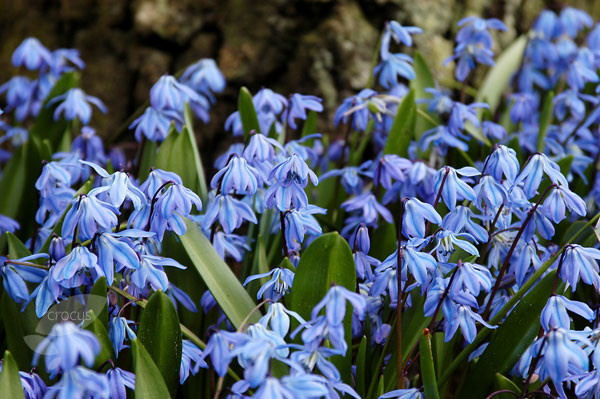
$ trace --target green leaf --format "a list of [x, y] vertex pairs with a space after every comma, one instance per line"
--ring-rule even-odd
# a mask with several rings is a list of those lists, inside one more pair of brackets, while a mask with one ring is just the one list
[[193, 158], [196, 171], [196, 175], [198, 179], [198, 193], [203, 201], [207, 199], [208, 191], [204, 171], [193, 127], [193, 117], [191, 109], [188, 103], [185, 103], [184, 112], [185, 127], [188, 128], [181, 132], [188, 141], [193, 155]]
[[136, 375], [135, 388], [135, 399], [165, 399], [171, 397], [168, 389], [158, 368], [147, 351], [142, 343], [138, 339], [134, 339], [131, 346], [132, 350], [135, 374]]
[[302, 137], [308, 136], [308, 135], [316, 133], [317, 131], [318, 114], [314, 111], [309, 111], [308, 115], [303, 125], [301, 136]]
[[[100, 297], [107, 298], [107, 284], [106, 277], [103, 276], [98, 278], [92, 287], [90, 291], [90, 295], [94, 295]], [[100, 312], [97, 316], [97, 318], [107, 330], [108, 326], [108, 306], [104, 306]]]
[[[336, 232], [331, 232], [323, 235], [314, 240], [303, 253], [297, 267], [294, 279], [294, 284], [290, 296], [290, 309], [294, 310], [307, 320], [310, 319], [312, 309], [325, 296], [332, 284], [342, 286], [352, 291], [356, 290], [356, 272], [352, 252], [347, 242]], [[338, 367], [344, 381], [348, 382], [350, 378], [351, 358], [351, 351], [348, 351], [347, 356], [341, 359], [336, 357], [332, 358]], [[348, 346], [352, 347], [351, 336], [351, 330], [352, 314], [351, 310], [347, 309], [344, 324], [345, 335]]]
[[475, 127], [469, 120], [465, 125], [465, 130], [473, 137], [479, 141], [485, 144], [486, 146], [491, 147], [491, 143], [488, 138], [484, 135], [480, 127]]
[[366, 374], [368, 365], [366, 363], [367, 337], [363, 335], [361, 342], [359, 346], [358, 351], [356, 362], [356, 384], [357, 392], [361, 398], [364, 398], [366, 393]]
[[92, 321], [84, 328], [87, 330], [95, 334], [101, 345], [101, 352], [95, 357], [94, 368], [97, 369], [110, 359], [114, 359], [115, 357], [113, 346], [110, 340], [107, 330], [102, 321], [94, 313], [91, 309], [87, 311], [88, 318]]
[[2, 194], [0, 197], [0, 214], [13, 218], [18, 218], [22, 206], [22, 202], [26, 191], [30, 188], [27, 183], [28, 165], [28, 158], [30, 157], [33, 147], [32, 142], [27, 142], [14, 152], [11, 158], [3, 170], [0, 180], [0, 186], [2, 189]]
[[408, 148], [414, 137], [414, 129], [416, 114], [415, 92], [412, 88], [409, 93], [404, 97], [397, 109], [396, 115], [388, 136], [384, 151], [385, 154], [396, 154], [404, 157], [408, 157]]
[[244, 132], [244, 139], [246, 139], [251, 130], [262, 133], [266, 135], [270, 132], [261, 132], [255, 108], [252, 99], [252, 95], [246, 87], [242, 87], [239, 94], [238, 101], [238, 110], [241, 120]]
[[544, 97], [542, 108], [540, 115], [539, 122], [539, 131], [537, 139], [537, 143], [536, 148], [538, 152], [544, 152], [546, 141], [547, 130], [549, 125], [552, 120], [553, 108], [553, 101], [554, 95], [552, 91], [548, 91]]
[[137, 330], [138, 338], [144, 345], [156, 365], [160, 371], [167, 386], [174, 397], [179, 383], [179, 374], [182, 352], [182, 341], [181, 330], [177, 311], [172, 301], [165, 293], [158, 291], [150, 297], [140, 317], [138, 331]]
[[420, 352], [421, 375], [423, 383], [425, 395], [426, 399], [439, 399], [439, 395], [433, 358], [431, 343], [431, 335], [428, 330], [424, 330], [421, 337], [419, 346]]
[[[426, 88], [432, 88], [436, 87], [434, 78], [423, 56], [417, 51], [413, 52], [413, 67], [416, 77], [410, 81], [410, 88], [415, 90], [415, 99], [424, 99], [430, 97], [430, 94], [425, 91]], [[417, 105], [417, 108], [430, 116], [430, 119], [420, 118], [416, 118], [414, 130], [416, 139], [419, 139], [425, 131], [431, 129], [439, 124], [438, 116], [428, 113], [427, 108], [427, 104], [423, 103]]]
[[180, 176], [184, 186], [196, 192], [198, 191], [198, 178], [196, 169], [193, 164], [194, 160], [194, 151], [190, 143], [190, 136], [185, 125], [180, 133], [176, 130], [173, 124], [167, 137], [160, 146], [156, 157], [155, 166], [160, 169], [174, 172]]
[[57, 103], [47, 106], [48, 102], [53, 98], [63, 94], [70, 89], [79, 85], [80, 79], [79, 74], [75, 72], [67, 72], [60, 77], [46, 98], [36, 119], [30, 131], [30, 137], [41, 139], [48, 139], [52, 147], [53, 153], [57, 149], [66, 131], [69, 127], [71, 123], [61, 117], [58, 121], [54, 121], [54, 112], [59, 103]]
[[0, 373], [0, 397], [14, 399], [24, 399], [24, 393], [19, 374], [19, 369], [15, 361], [10, 352], [7, 349], [4, 354], [2, 366], [2, 370]]
[[[521, 394], [521, 389], [512, 381], [500, 373], [496, 373], [495, 378], [494, 385], [497, 390], [509, 390], [517, 394]], [[515, 396], [507, 393], [505, 394], [500, 394], [494, 397], [496, 398], [501, 399], [506, 399], [515, 398]]]
[[489, 71], [483, 81], [475, 101], [478, 102], [487, 102], [490, 106], [489, 111], [494, 114], [501, 101], [502, 95], [509, 83], [512, 76], [518, 70], [527, 43], [527, 39], [524, 35], [516, 40], [498, 57], [494, 66]]
[[[239, 328], [248, 314], [255, 308], [255, 304], [231, 270], [218, 254], [212, 245], [195, 223], [186, 219], [187, 233], [180, 237], [182, 243], [191, 260], [217, 302], [235, 328]], [[260, 317], [255, 312], [249, 319], [250, 323], [257, 323]]]
[[521, 299], [505, 320], [493, 334], [488, 346], [481, 356], [476, 366], [472, 367], [466, 379], [469, 383], [464, 385], [461, 394], [457, 397], [485, 397], [494, 381], [495, 373], [508, 373], [537, 335], [539, 328], [539, 316], [550, 295], [556, 272], [552, 271], [547, 275], [525, 296]]
[[35, 304], [33, 302], [28, 305], [23, 313], [20, 310], [20, 306], [13, 301], [6, 292], [3, 292], [0, 302], [0, 317], [5, 328], [5, 339], [6, 347], [10, 350], [16, 361], [20, 369], [27, 370], [31, 367], [31, 362], [33, 355], [32, 349], [25, 344], [24, 337], [34, 334], [38, 321], [34, 311]]
[[143, 140], [143, 148], [138, 175], [139, 182], [145, 181], [148, 176], [150, 172], [151, 167], [155, 165], [156, 161], [157, 149], [157, 143], [153, 141], [147, 140]]
[[31, 253], [27, 247], [23, 244], [21, 240], [12, 233], [8, 232], [6, 234], [8, 246], [8, 254], [11, 259], [17, 259], [25, 257], [31, 255]]

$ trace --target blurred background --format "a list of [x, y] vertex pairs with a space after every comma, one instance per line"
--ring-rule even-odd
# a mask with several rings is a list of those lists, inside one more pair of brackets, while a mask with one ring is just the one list
[[538, 12], [544, 8], [559, 10], [566, 4], [584, 9], [598, 21], [600, 14], [600, 0], [557, 2], [536, 0], [213, 0], [0, 0], [0, 82], [4, 82], [17, 72], [10, 64], [10, 55], [25, 37], [36, 36], [51, 50], [61, 47], [78, 48], [86, 64], [81, 85], [87, 93], [101, 98], [110, 110], [106, 117], [97, 111], [92, 125], [105, 137], [111, 136], [148, 97], [150, 87], [163, 73], [174, 73], [200, 58], [214, 58], [225, 75], [228, 83], [226, 91], [219, 96], [208, 125], [198, 125], [196, 131], [207, 165], [224, 148], [230, 135], [222, 129], [226, 117], [235, 110], [239, 87], [246, 86], [254, 93], [263, 85], [287, 96], [291, 93], [314, 94], [324, 98], [325, 114], [323, 128], [343, 98], [363, 88], [369, 77], [370, 67], [380, 32], [386, 20], [394, 19], [405, 25], [417, 25], [425, 32], [415, 37], [416, 47], [424, 56], [440, 83], [453, 77], [453, 65], [442, 67], [443, 60], [452, 53], [452, 38], [457, 31], [456, 23], [466, 15], [500, 18], [510, 29], [497, 38], [499, 47], [504, 47], [518, 35], [528, 30]]

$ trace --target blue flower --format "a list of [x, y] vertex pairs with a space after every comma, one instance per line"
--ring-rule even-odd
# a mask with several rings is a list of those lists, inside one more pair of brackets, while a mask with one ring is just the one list
[[418, 146], [421, 150], [426, 151], [432, 143], [443, 155], [446, 147], [451, 147], [458, 148], [464, 151], [468, 151], [468, 145], [460, 139], [466, 140], [466, 137], [454, 135], [447, 126], [440, 125], [425, 132], [418, 141]]
[[392, 20], [386, 24], [386, 28], [384, 34], [388, 36], [398, 43], [401, 43], [408, 47], [412, 47], [412, 39], [411, 35], [418, 34], [422, 33], [422, 29], [418, 27], [412, 26], [403, 26], [396, 21]]
[[441, 190], [442, 199], [451, 211], [456, 207], [457, 200], [462, 200], [475, 201], [475, 191], [466, 183], [458, 178], [458, 174], [469, 177], [476, 176], [480, 174], [478, 170], [472, 167], [464, 167], [457, 170], [451, 167], [447, 166], [438, 171], [435, 176], [434, 189], [437, 193]]
[[157, 110], [152, 107], [147, 107], [143, 114], [136, 119], [129, 125], [129, 129], [135, 128], [135, 137], [138, 142], [142, 141], [142, 133], [149, 141], [160, 142], [166, 139], [169, 133], [172, 123], [175, 123], [175, 127], [179, 130], [183, 122], [180, 115], [176, 112], [171, 110]]
[[364, 89], [356, 95], [345, 99], [336, 111], [334, 118], [334, 122], [336, 126], [341, 122], [347, 124], [350, 117], [351, 119], [352, 127], [358, 131], [363, 131], [366, 129], [369, 118], [369, 110], [367, 106], [369, 99], [376, 95], [377, 93], [370, 89]]
[[80, 328], [70, 321], [55, 324], [47, 337], [45, 337], [35, 349], [32, 364], [37, 365], [41, 354], [45, 354], [45, 361], [46, 369], [53, 376], [60, 372], [66, 372], [74, 368], [79, 364], [80, 360], [89, 367], [93, 365], [96, 356], [99, 354], [101, 347], [97, 337], [91, 332]]
[[249, 165], [246, 159], [233, 155], [230, 159], [225, 168], [218, 171], [211, 180], [211, 188], [217, 189], [226, 194], [230, 194], [253, 195], [262, 183], [259, 171]]
[[214, 237], [212, 243], [221, 258], [225, 259], [227, 254], [239, 262], [242, 260], [243, 254], [243, 250], [249, 250], [250, 248], [247, 244], [247, 238], [245, 237], [234, 234], [227, 234], [219, 230]]
[[177, 112], [183, 112], [183, 107], [185, 102], [195, 102], [204, 103], [208, 106], [207, 100], [192, 89], [184, 84], [178, 82], [173, 76], [167, 75], [163, 75], [159, 79], [153, 86], [150, 91], [150, 102], [153, 109], [160, 110], [169, 110]]
[[108, 381], [110, 392], [110, 399], [127, 399], [127, 393], [126, 388], [133, 390], [135, 389], [135, 374], [117, 367], [108, 370], [106, 374]]
[[45, 383], [39, 375], [32, 371], [28, 373], [27, 372], [19, 371], [20, 379], [23, 388], [25, 399], [35, 399], [42, 398], [47, 390], [47, 387]]
[[100, 164], [106, 163], [106, 156], [104, 152], [104, 147], [101, 138], [96, 135], [96, 130], [85, 125], [81, 130], [81, 134], [74, 139], [71, 146], [71, 151], [80, 153], [82, 158], [88, 161]]
[[301, 325], [306, 321], [296, 312], [286, 309], [283, 304], [275, 302], [270, 304], [267, 313], [260, 319], [259, 323], [265, 327], [269, 326], [273, 332], [277, 333], [282, 339], [288, 334], [290, 327], [290, 316], [294, 317]]
[[89, 196], [97, 196], [103, 192], [108, 198], [108, 202], [116, 208], [120, 207], [127, 197], [133, 204], [135, 209], [140, 209], [146, 202], [146, 196], [131, 180], [128, 174], [120, 171], [110, 174], [100, 166], [91, 162], [81, 161], [80, 162], [90, 167], [103, 178], [101, 186], [95, 188], [89, 192]]
[[593, 285], [596, 289], [600, 289], [600, 279], [598, 263], [597, 262], [600, 258], [600, 250], [593, 248], [585, 248], [577, 244], [569, 244], [564, 250], [564, 255], [563, 264], [560, 272], [560, 276], [563, 280], [568, 282], [574, 292], [580, 279], [585, 283], [589, 285]]
[[365, 313], [366, 305], [365, 299], [360, 295], [341, 286], [334, 285], [334, 286], [330, 288], [325, 296], [313, 309], [311, 313], [311, 318], [315, 319], [321, 310], [324, 308], [326, 309], [326, 318], [329, 325], [336, 326], [342, 324], [346, 311], [346, 301], [350, 302], [353, 307], [354, 311], [360, 315]]
[[188, 230], [182, 218], [189, 217], [194, 206], [199, 212], [202, 208], [202, 203], [197, 194], [180, 184], [173, 182], [166, 188], [162, 188], [164, 190], [156, 202], [150, 225], [150, 231], [154, 232], [159, 240], [162, 240], [165, 231], [168, 230], [172, 231], [179, 235], [183, 235]]
[[567, 82], [572, 89], [578, 90], [583, 89], [586, 83], [590, 82], [597, 83], [600, 79], [596, 71], [595, 55], [588, 49], [584, 48], [578, 49], [576, 58], [569, 64], [567, 71]]
[[584, 11], [571, 7], [565, 7], [561, 12], [559, 18], [560, 28], [565, 32], [572, 38], [576, 37], [579, 31], [592, 26], [594, 22], [591, 16], [590, 16]]
[[77, 118], [85, 125], [89, 124], [92, 113], [92, 109], [89, 103], [95, 105], [101, 112], [106, 113], [107, 109], [100, 99], [92, 96], [86, 95], [84, 91], [78, 88], [72, 88], [65, 93], [54, 98], [48, 102], [47, 106], [62, 101], [56, 108], [54, 112], [54, 119], [58, 120], [61, 114], [64, 114], [64, 118], [69, 121], [73, 120]]
[[291, 209], [286, 211], [284, 215], [285, 225], [285, 237], [288, 249], [299, 250], [306, 234], [309, 234], [315, 236], [322, 234], [322, 228], [312, 214], [325, 214], [327, 210], [313, 205], [309, 205], [308, 207], [299, 209]]
[[224, 89], [226, 84], [224, 76], [213, 59], [202, 59], [197, 62], [187, 67], [180, 80], [195, 90], [211, 97], [213, 92], [221, 93]]
[[233, 358], [231, 347], [232, 345], [240, 345], [246, 342], [250, 339], [247, 335], [239, 333], [235, 333], [224, 331], [218, 331], [210, 336], [204, 352], [204, 357], [210, 356], [213, 368], [220, 377], [224, 377], [227, 372], [230, 363]]
[[425, 235], [425, 219], [435, 224], [441, 224], [442, 220], [440, 216], [433, 207], [432, 205], [422, 202], [416, 198], [411, 198], [405, 202], [404, 209], [404, 219], [402, 225], [402, 233], [407, 237], [418, 237], [423, 238]]
[[585, 202], [577, 195], [564, 186], [557, 186], [547, 197], [543, 204], [543, 211], [555, 224], [565, 219], [565, 211], [566, 209], [583, 217], [587, 214]]
[[413, 60], [410, 56], [399, 53], [394, 54], [388, 53], [382, 60], [382, 62], [374, 68], [373, 73], [374, 76], [379, 75], [379, 82], [384, 88], [389, 89], [398, 85], [398, 76], [408, 80], [414, 79], [416, 75], [411, 64]]
[[66, 72], [72, 71], [75, 69], [72, 65], [81, 70], [85, 68], [85, 63], [80, 57], [79, 50], [75, 49], [60, 48], [52, 52], [52, 61], [51, 70], [52, 74], [58, 76]]
[[423, 393], [416, 388], [411, 388], [409, 389], [399, 389], [391, 391], [378, 397], [378, 399], [388, 399], [392, 398], [397, 399], [424, 399]]
[[[31, 80], [26, 77], [20, 76], [14, 76], [7, 82], [0, 86], [0, 94], [6, 93], [6, 98], [7, 110], [14, 109], [24, 104], [29, 102], [34, 94], [35, 85]], [[18, 120], [22, 120], [27, 115], [23, 115], [23, 118], [18, 118]]]
[[59, 382], [52, 386], [48, 387], [48, 390], [44, 397], [49, 399], [78, 398], [83, 398], [92, 396], [99, 399], [109, 399], [111, 393], [107, 376], [87, 369], [81, 366], [77, 366], [64, 372]]
[[374, 179], [374, 183], [376, 186], [380, 185], [387, 189], [390, 189], [392, 185], [392, 179], [403, 181], [405, 180], [405, 172], [412, 167], [412, 162], [395, 154], [387, 154], [380, 157], [378, 161], [375, 164], [375, 168], [373, 172]]
[[186, 381], [190, 374], [194, 375], [197, 374], [200, 368], [208, 368], [207, 364], [204, 360], [205, 356], [201, 349], [196, 346], [192, 341], [184, 339], [182, 342], [182, 354], [179, 374], [180, 380], [180, 384], [182, 384]]
[[249, 143], [243, 151], [243, 157], [249, 162], [272, 162], [275, 158], [275, 149], [284, 150], [280, 143], [276, 140], [268, 137], [260, 133], [255, 133], [250, 136]]
[[479, 209], [484, 209], [485, 205], [494, 211], [507, 200], [509, 196], [507, 190], [490, 175], [482, 176], [475, 189], [476, 197], [476, 204]]
[[542, 311], [540, 318], [540, 322], [545, 331], [549, 331], [555, 328], [570, 329], [570, 319], [567, 310], [571, 311], [588, 320], [593, 321], [595, 315], [591, 308], [586, 304], [582, 302], [570, 300], [560, 295], [552, 295]]
[[510, 183], [514, 183], [519, 172], [520, 166], [514, 149], [503, 145], [498, 145], [491, 153], [486, 160], [487, 165], [485, 170], [498, 181], [501, 181], [503, 175]]
[[53, 279], [63, 287], [68, 288], [78, 287], [84, 282], [86, 277], [85, 272], [89, 270], [94, 280], [98, 277], [104, 275], [104, 271], [99, 267], [97, 260], [97, 256], [89, 251], [86, 247], [79, 246], [74, 249], [65, 257], [59, 260], [50, 270], [50, 274]]
[[[437, 262], [433, 256], [425, 252], [421, 252], [410, 246], [407, 246], [402, 249], [403, 253], [402, 262], [403, 279], [406, 268], [408, 269], [415, 279], [416, 282], [420, 285], [425, 285], [429, 276], [433, 275], [437, 267]], [[393, 256], [396, 256], [396, 262], [397, 260], [397, 251], [396, 251], [386, 259], [384, 263], [394, 259]]]
[[486, 137], [497, 140], [502, 140], [508, 135], [505, 129], [502, 125], [498, 124], [488, 121], [483, 121], [481, 124], [482, 130]]
[[131, 280], [135, 286], [141, 290], [145, 289], [147, 285], [156, 291], [160, 290], [167, 291], [169, 287], [169, 283], [168, 278], [163, 269], [164, 266], [168, 266], [175, 267], [179, 269], [185, 269], [187, 268], [178, 262], [172, 259], [159, 256], [149, 255], [141, 255], [141, 260], [138, 269], [135, 269], [131, 276]]
[[[0, 265], [0, 275], [2, 279], [3, 286], [7, 294], [17, 303], [21, 303], [27, 301], [29, 297], [29, 293], [28, 288], [25, 282], [38, 283], [42, 281], [47, 274], [45, 270], [27, 266], [11, 263], [7, 260]], [[16, 259], [13, 261], [22, 262], [28, 262], [37, 259], [44, 258], [48, 258], [48, 254], [35, 254], [20, 259]]]
[[527, 197], [530, 198], [534, 196], [541, 182], [544, 173], [549, 177], [552, 183], [569, 187], [566, 179], [562, 174], [558, 165], [552, 161], [544, 154], [538, 153], [532, 155], [528, 162], [521, 171], [514, 184], [517, 185], [523, 182], [523, 190]]
[[355, 231], [353, 235], [353, 239], [350, 240], [350, 244], [353, 251], [359, 251], [364, 253], [368, 253], [370, 249], [370, 244], [369, 231], [365, 224], [362, 223], [357, 226]]
[[244, 202], [236, 199], [232, 196], [219, 194], [209, 204], [203, 219], [203, 229], [209, 229], [218, 218], [220, 224], [226, 233], [231, 233], [235, 230], [240, 227], [244, 220], [257, 224], [256, 216], [250, 206]]
[[71, 201], [72, 206], [67, 212], [64, 219], [61, 232], [62, 238], [68, 241], [72, 240], [75, 233], [75, 228], [78, 227], [78, 237], [81, 241], [91, 239], [99, 230], [104, 231], [109, 230], [116, 226], [118, 221], [117, 216], [120, 212], [112, 205], [102, 201], [93, 196], [81, 195]]
[[15, 50], [12, 55], [11, 60], [13, 66], [18, 67], [23, 66], [30, 70], [35, 70], [44, 71], [48, 69], [52, 63], [52, 54], [37, 38], [29, 37], [22, 42]]
[[244, 286], [248, 284], [249, 282], [266, 277], [270, 275], [271, 279], [261, 286], [257, 294], [257, 299], [263, 298], [272, 300], [273, 301], [277, 301], [290, 290], [293, 283], [294, 275], [293, 271], [283, 268], [275, 268], [269, 272], [249, 276], [244, 282]]
[[360, 195], [351, 198], [342, 203], [341, 206], [343, 208], [348, 212], [356, 211], [357, 210], [361, 212], [361, 220], [368, 225], [373, 225], [377, 223], [379, 215], [386, 221], [389, 223], [393, 223], [392, 213], [385, 207], [378, 202], [376, 197], [370, 192], [368, 191]]
[[553, 100], [554, 106], [554, 113], [559, 120], [564, 120], [567, 114], [567, 109], [572, 117], [578, 120], [584, 119], [586, 112], [586, 108], [585, 101], [595, 104], [598, 102], [595, 97], [578, 92], [577, 90], [569, 89], [557, 95]]
[[445, 318], [445, 320], [448, 324], [448, 328], [446, 329], [445, 342], [449, 342], [456, 332], [459, 326], [460, 326], [463, 336], [468, 343], [472, 343], [477, 334], [476, 321], [482, 324], [489, 329], [494, 329], [499, 326], [493, 326], [484, 321], [480, 314], [474, 312], [469, 306], [462, 305], [458, 305], [454, 317], [449, 318]]
[[114, 348], [116, 357], [118, 358], [119, 352], [128, 346], [124, 344], [124, 342], [127, 334], [130, 340], [137, 338], [136, 334], [128, 324], [134, 324], [134, 321], [128, 320], [126, 318], [117, 316], [112, 318], [109, 325], [109, 337], [112, 344]]
[[512, 103], [512, 106], [510, 110], [510, 120], [515, 124], [521, 122], [529, 123], [536, 114], [536, 110], [538, 106], [539, 100], [534, 94], [528, 93], [515, 93], [510, 95], [509, 99]]
[[455, 233], [460, 233], [464, 231], [470, 235], [479, 242], [486, 242], [488, 238], [488, 231], [480, 225], [474, 222], [472, 218], [477, 216], [467, 207], [463, 206], [457, 206], [455, 209], [444, 216], [441, 227], [447, 230], [453, 231]]
[[475, 246], [465, 239], [476, 241], [473, 237], [466, 233], [457, 234], [448, 230], [441, 230], [435, 234], [436, 242], [435, 248], [439, 261], [447, 262], [452, 254], [455, 252], [455, 246], [462, 249], [470, 254], [479, 256], [479, 252]]
[[9, 232], [13, 233], [15, 231], [19, 229], [19, 223], [11, 218], [3, 215], [0, 215], [0, 234], [4, 234], [5, 232]]
[[118, 233], [114, 233], [104, 232], [97, 236], [95, 240], [95, 246], [98, 257], [98, 263], [102, 269], [108, 285], [112, 285], [114, 278], [115, 264], [127, 265], [130, 268], [139, 268], [139, 257], [135, 251], [122, 237], [140, 238], [141, 237], [152, 237], [154, 233], [131, 229], [133, 230], [125, 230]]
[[286, 119], [289, 126], [293, 129], [297, 129], [296, 119], [306, 120], [307, 116], [306, 110], [311, 110], [317, 112], [323, 112], [322, 99], [318, 97], [310, 95], [302, 95], [295, 92], [290, 98], [288, 107], [286, 113]]

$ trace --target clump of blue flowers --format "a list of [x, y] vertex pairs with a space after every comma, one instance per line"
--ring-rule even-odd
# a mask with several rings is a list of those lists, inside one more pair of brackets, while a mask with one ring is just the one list
[[[132, 143], [109, 142], [96, 132], [93, 121], [108, 111], [100, 99], [79, 89], [79, 71], [86, 66], [75, 49], [48, 50], [38, 39], [28, 38], [14, 51], [11, 63], [23, 73], [1, 85], [0, 148], [0, 212], [1, 346], [0, 392], [21, 392], [25, 398], [126, 398], [131, 396], [241, 398], [380, 398], [497, 397], [600, 398], [600, 314], [600, 244], [597, 231], [600, 217], [599, 82], [600, 27], [583, 11], [567, 7], [557, 13], [543, 10], [527, 34], [510, 47], [522, 49], [519, 62], [497, 62], [495, 36], [507, 28], [501, 20], [467, 17], [459, 21], [453, 56], [456, 82], [447, 88], [431, 81], [426, 60], [412, 46], [421, 28], [386, 22], [372, 73], [374, 84], [343, 100], [335, 112], [332, 129], [315, 131], [324, 101], [313, 94], [283, 94], [264, 87], [254, 94], [244, 88], [223, 129], [233, 134], [233, 143], [206, 173], [194, 135], [194, 121], [206, 123], [227, 82], [213, 59], [202, 59], [186, 68], [180, 76], [162, 75], [149, 92], [149, 105], [136, 111], [129, 128]], [[485, 75], [485, 92], [477, 93], [478, 75]]]

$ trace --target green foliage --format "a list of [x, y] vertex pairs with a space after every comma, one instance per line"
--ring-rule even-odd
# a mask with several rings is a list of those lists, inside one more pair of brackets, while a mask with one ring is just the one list
[[134, 339], [131, 345], [133, 356], [134, 368], [136, 377], [135, 388], [135, 399], [163, 399], [172, 398], [159, 369], [154, 362], [152, 358], [144, 346], [138, 339]]
[[408, 157], [408, 149], [409, 145], [414, 138], [414, 130], [416, 115], [415, 90], [411, 89], [407, 95], [403, 99], [398, 107], [394, 121], [390, 129], [387, 141], [384, 150], [384, 154], [396, 154], [404, 157]]
[[14, 399], [24, 399], [24, 394], [19, 374], [19, 369], [14, 359], [8, 349], [4, 354], [2, 366], [2, 370], [0, 373], [0, 397]]
[[246, 140], [249, 134], [252, 130], [268, 135], [269, 132], [261, 132], [260, 127], [252, 99], [252, 95], [246, 87], [242, 87], [239, 94], [238, 101], [238, 110], [241, 120], [244, 132], [244, 139]]
[[176, 309], [170, 298], [160, 290], [150, 297], [139, 319], [138, 338], [144, 345], [160, 372], [173, 397], [175, 395], [179, 381], [179, 374], [182, 352], [182, 340], [178, 314]]

